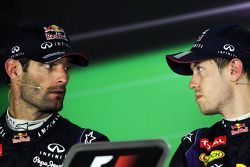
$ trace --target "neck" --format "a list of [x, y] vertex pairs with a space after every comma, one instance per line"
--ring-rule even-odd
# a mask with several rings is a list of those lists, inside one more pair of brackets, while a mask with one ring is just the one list
[[16, 119], [27, 120], [32, 121], [41, 119], [46, 118], [51, 114], [49, 113], [40, 112], [37, 108], [26, 102], [21, 98], [22, 97], [16, 94], [12, 94], [11, 92], [10, 96], [10, 100], [9, 113], [12, 117]]
[[245, 119], [250, 118], [250, 112], [244, 115], [241, 115], [241, 116], [229, 119], [225, 119], [225, 120], [230, 121], [240, 121]]
[[222, 114], [225, 119], [232, 119], [248, 114], [250, 111], [250, 85], [236, 85], [234, 90], [233, 99], [230, 106], [222, 113], [224, 114]]
[[46, 122], [49, 118], [51, 115], [46, 118], [33, 121], [18, 119], [12, 117], [9, 112], [9, 108], [7, 111], [6, 118], [6, 122], [9, 128], [15, 131], [33, 130], [42, 126], [44, 122]]

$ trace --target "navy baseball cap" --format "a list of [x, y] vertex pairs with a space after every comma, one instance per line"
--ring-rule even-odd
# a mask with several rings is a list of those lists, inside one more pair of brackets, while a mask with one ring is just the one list
[[63, 57], [67, 57], [71, 58], [73, 64], [81, 66], [88, 66], [88, 60], [85, 54], [80, 53], [73, 51], [70, 41], [63, 28], [57, 25], [53, 24], [43, 24], [31, 23], [23, 26], [19, 29], [13, 39], [9, 44], [6, 49], [6, 53], [4, 57], [1, 61], [5, 62], [8, 59], [13, 59], [28, 58], [35, 61], [43, 63], [48, 63], [53, 62], [62, 58]]
[[206, 29], [200, 35], [190, 50], [185, 52], [181, 52], [176, 54], [168, 55], [166, 57], [167, 62], [172, 71], [178, 74], [183, 75], [192, 75], [192, 71], [190, 67], [190, 63], [211, 59], [218, 57], [229, 59], [237, 58], [241, 60], [245, 65], [250, 65], [250, 32], [245, 28], [241, 26], [237, 25], [222, 25], [224, 26], [219, 26]]

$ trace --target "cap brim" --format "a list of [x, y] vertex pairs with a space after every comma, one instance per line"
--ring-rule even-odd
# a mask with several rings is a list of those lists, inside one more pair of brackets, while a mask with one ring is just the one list
[[71, 58], [73, 64], [80, 65], [78, 66], [83, 66], [83, 67], [88, 65], [89, 63], [88, 59], [87, 58], [84, 54], [80, 53], [70, 52], [71, 53], [67, 53], [61, 56], [61, 58], [63, 57], [67, 57]]
[[208, 55], [203, 54], [199, 54], [196, 52], [192, 51], [189, 51], [185, 52], [181, 52], [176, 54], [168, 55], [166, 56], [166, 60], [168, 64], [172, 71], [173, 71], [178, 74], [183, 75], [192, 75], [193, 72], [192, 71], [190, 67], [190, 63], [197, 62], [204, 60], [209, 59]]

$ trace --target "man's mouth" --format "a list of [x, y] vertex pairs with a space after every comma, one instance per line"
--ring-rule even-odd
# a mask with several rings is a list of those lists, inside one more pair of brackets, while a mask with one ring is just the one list
[[52, 94], [57, 96], [64, 97], [65, 93], [66, 93], [66, 89], [64, 87], [60, 87], [58, 88], [53, 88], [49, 90], [48, 94]]
[[197, 102], [201, 99], [202, 95], [196, 95], [196, 100]]

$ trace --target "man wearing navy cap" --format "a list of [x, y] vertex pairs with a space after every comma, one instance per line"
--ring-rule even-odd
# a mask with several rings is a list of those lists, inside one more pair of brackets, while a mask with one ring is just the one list
[[250, 124], [250, 32], [246, 29], [237, 25], [228, 25], [209, 28], [202, 32], [194, 44], [190, 51], [180, 53], [166, 56], [167, 63], [174, 72], [181, 75], [192, 75], [189, 87], [194, 90], [196, 101], [202, 113], [208, 115], [219, 114], [223, 116], [223, 119], [212, 126], [208, 128], [201, 128], [194, 131], [183, 137], [180, 145], [174, 155], [170, 163], [170, 167], [245, 167], [250, 166], [250, 134], [249, 130]]
[[99, 141], [108, 141], [108, 138], [102, 134], [87, 128], [81, 128], [59, 115], [58, 112], [62, 110], [64, 97], [66, 93], [66, 87], [69, 80], [69, 70], [73, 63], [80, 66], [87, 66], [88, 61], [85, 55], [72, 51], [70, 41], [62, 27], [52, 24], [29, 24], [20, 28], [7, 48], [7, 55], [0, 57], [1, 65], [1, 69], [5, 75], [6, 82], [10, 85], [9, 98], [10, 104], [7, 110], [0, 119], [0, 166], [11, 167], [24, 167], [61, 166], [68, 150], [73, 144], [81, 142], [88, 143]]

